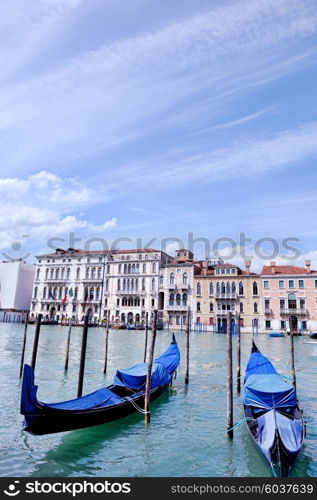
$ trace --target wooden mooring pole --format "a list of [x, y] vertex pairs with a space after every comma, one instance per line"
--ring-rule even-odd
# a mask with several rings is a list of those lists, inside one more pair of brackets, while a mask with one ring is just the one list
[[232, 315], [231, 311], [228, 315], [227, 336], [227, 429], [228, 437], [232, 438], [233, 436], [233, 386], [232, 361]]
[[79, 374], [78, 383], [77, 397], [81, 397], [82, 396], [83, 388], [84, 370], [85, 366], [86, 350], [87, 345], [88, 323], [89, 319], [88, 315], [86, 315], [84, 321], [83, 331], [82, 336], [81, 355], [80, 362]]
[[187, 317], [186, 328], [186, 356], [185, 354], [186, 360], [185, 379], [185, 383], [186, 385], [189, 384], [189, 352], [190, 346], [189, 342], [190, 324], [190, 308], [188, 307]]
[[26, 346], [27, 334], [28, 322], [29, 314], [27, 311], [25, 318], [24, 334], [22, 350], [21, 356], [20, 371], [20, 379], [22, 376], [24, 363], [25, 351]]
[[292, 371], [292, 375], [293, 385], [296, 390], [296, 376], [295, 365], [295, 361], [294, 342], [294, 333], [292, 327], [290, 332], [291, 342], [291, 359]]
[[110, 314], [110, 309], [107, 313], [106, 330], [105, 347], [105, 351], [104, 370], [104, 374], [106, 374], [107, 370], [108, 352], [108, 344], [109, 332]]
[[35, 369], [37, 355], [37, 352], [39, 339], [41, 324], [42, 314], [38, 314], [36, 322], [35, 335], [34, 334], [33, 349], [32, 353], [31, 366], [34, 371]]
[[238, 315], [237, 320], [237, 392], [240, 393], [241, 391], [241, 338], [240, 319], [240, 315]]
[[156, 334], [157, 314], [158, 314], [157, 310], [154, 310], [153, 320], [152, 327], [152, 335], [150, 348], [149, 359], [147, 370], [146, 386], [145, 393], [144, 407], [145, 415], [145, 424], [150, 424], [150, 401], [151, 381], [152, 369], [154, 354], [155, 342], [156, 338]]
[[146, 362], [147, 352], [148, 334], [148, 312], [146, 312], [145, 329], [145, 337], [144, 354], [144, 363]]
[[71, 319], [69, 319], [69, 324], [67, 340], [66, 351], [65, 360], [65, 364], [64, 368], [66, 372], [68, 370], [69, 358], [70, 343], [71, 335], [71, 327], [72, 329], [71, 323]]

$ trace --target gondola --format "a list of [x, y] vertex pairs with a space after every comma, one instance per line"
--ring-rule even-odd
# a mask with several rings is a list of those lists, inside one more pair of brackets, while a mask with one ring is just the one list
[[[37, 387], [34, 383], [34, 370], [28, 365], [24, 366], [21, 400], [21, 414], [25, 416], [23, 430], [35, 435], [41, 435], [67, 431], [103, 424], [123, 417], [144, 408], [144, 401], [147, 367], [147, 363], [142, 363], [125, 370], [117, 370], [112, 385], [100, 389], [82, 397], [72, 400], [49, 404], [37, 400]], [[174, 336], [169, 347], [164, 354], [154, 360], [152, 370], [150, 401], [154, 400], [164, 392], [170, 384], [180, 361], [180, 353]]]
[[310, 334], [309, 332], [309, 337], [313, 339], [317, 339], [317, 332], [311, 332]]
[[301, 451], [305, 435], [305, 429], [302, 412], [299, 407], [295, 388], [286, 383], [276, 370], [270, 361], [261, 353], [253, 342], [251, 355], [245, 373], [243, 402], [246, 421], [254, 442], [267, 463], [275, 477], [288, 477], [291, 473], [297, 458]]
[[285, 337], [285, 334], [282, 332], [270, 332], [269, 335], [271, 337], [275, 337], [273, 338], [280, 337]]

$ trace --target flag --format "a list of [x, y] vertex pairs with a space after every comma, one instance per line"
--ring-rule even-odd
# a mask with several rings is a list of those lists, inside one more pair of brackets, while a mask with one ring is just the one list
[[62, 298], [62, 302], [64, 305], [67, 301], [67, 297], [68, 299], [67, 295], [67, 293], [63, 299]]
[[71, 287], [69, 291], [69, 296], [72, 297], [74, 295], [73, 290]]

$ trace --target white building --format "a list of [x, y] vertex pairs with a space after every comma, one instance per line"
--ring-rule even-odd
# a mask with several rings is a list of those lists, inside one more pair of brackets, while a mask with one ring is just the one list
[[13, 261], [4, 261], [0, 263], [0, 320], [9, 320], [10, 316], [15, 317], [15, 312], [22, 311], [28, 311], [30, 307], [35, 271], [35, 265], [28, 264], [20, 260], [15, 260]]
[[31, 316], [43, 313], [43, 320], [66, 321], [70, 318], [77, 323], [82, 322], [87, 313], [93, 321], [99, 321], [105, 318], [109, 310], [111, 322], [123, 322], [128, 323], [143, 322], [146, 312], [151, 313], [158, 308], [158, 294], [160, 267], [166, 265], [172, 258], [163, 252], [154, 249], [99, 251], [84, 251], [71, 248], [67, 250], [59, 249], [53, 254], [45, 254], [37, 257], [38, 261], [34, 285], [31, 308]]

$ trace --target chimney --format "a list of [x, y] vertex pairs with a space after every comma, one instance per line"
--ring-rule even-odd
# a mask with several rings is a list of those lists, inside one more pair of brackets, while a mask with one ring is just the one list
[[251, 275], [250, 274], [251, 260], [245, 260], [245, 264], [246, 272], [247, 275]]
[[276, 263], [277, 262], [273, 261], [270, 263], [271, 267], [271, 271], [272, 275], [274, 275], [276, 271]]
[[203, 276], [207, 276], [207, 272], [208, 262], [206, 261], [202, 261], [202, 274]]
[[306, 260], [305, 262], [306, 268], [307, 275], [308, 274], [312, 273], [311, 272], [311, 260]]

